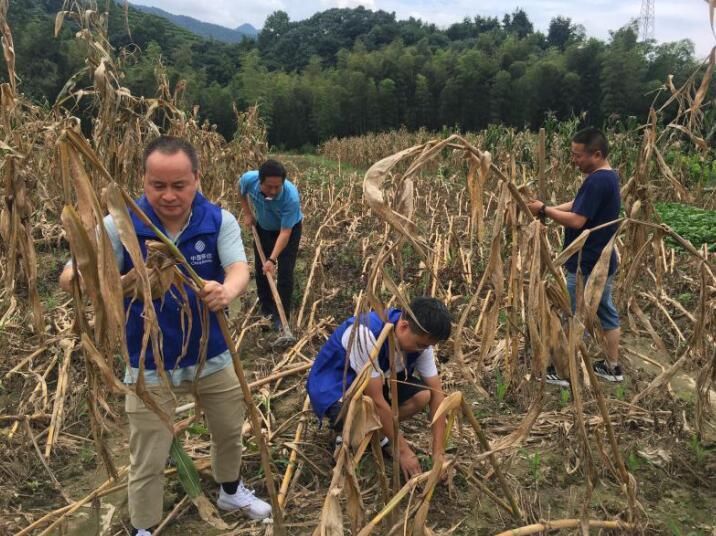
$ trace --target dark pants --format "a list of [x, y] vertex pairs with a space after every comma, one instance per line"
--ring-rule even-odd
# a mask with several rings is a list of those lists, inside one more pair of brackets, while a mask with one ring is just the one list
[[[288, 320], [290, 316], [292, 295], [294, 283], [294, 272], [302, 230], [302, 222], [298, 222], [292, 229], [288, 244], [278, 257], [277, 289]], [[272, 316], [275, 320], [279, 319], [278, 311], [274, 302], [268, 281], [262, 270], [260, 257], [255, 243], [254, 249], [256, 272], [256, 280], [257, 292], [263, 314]], [[280, 231], [263, 230], [257, 222], [256, 227], [263, 250], [267, 258], [271, 255]]]

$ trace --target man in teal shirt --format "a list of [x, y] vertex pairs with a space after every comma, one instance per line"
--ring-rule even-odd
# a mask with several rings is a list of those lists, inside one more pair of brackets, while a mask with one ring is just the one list
[[[257, 230], [261, 246], [266, 256], [266, 261], [261, 267], [256, 243], [254, 247], [257, 292], [263, 314], [271, 317], [276, 327], [280, 327], [278, 312], [272, 296], [266, 275], [278, 276], [277, 289], [288, 320], [290, 316], [291, 304], [294, 282], [294, 272], [302, 230], [303, 215], [301, 211], [299, 194], [295, 185], [288, 179], [284, 166], [276, 160], [266, 160], [258, 170], [246, 172], [239, 180], [239, 190], [243, 212], [243, 223], [248, 226], [255, 225]], [[249, 204], [249, 199], [253, 208]]]

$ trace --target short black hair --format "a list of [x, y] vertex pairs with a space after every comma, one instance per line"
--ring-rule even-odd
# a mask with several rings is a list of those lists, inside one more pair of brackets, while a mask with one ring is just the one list
[[286, 170], [282, 163], [276, 160], [269, 159], [262, 164], [259, 169], [259, 180], [262, 184], [267, 177], [280, 177], [284, 181], [286, 180], [287, 174]]
[[143, 159], [142, 163], [145, 170], [147, 161], [150, 155], [157, 151], [167, 155], [172, 155], [182, 151], [189, 159], [192, 167], [192, 172], [196, 173], [199, 168], [199, 159], [195, 148], [187, 139], [167, 135], [163, 135], [154, 139], [146, 145], [143, 154]]
[[426, 334], [438, 341], [443, 341], [449, 338], [451, 331], [451, 324], [452, 318], [445, 304], [436, 298], [428, 297], [415, 297], [410, 304], [411, 316], [407, 311], [402, 314], [410, 326], [411, 331], [417, 334]]
[[604, 158], [608, 157], [609, 151], [608, 142], [606, 137], [602, 131], [594, 127], [587, 127], [577, 132], [572, 138], [572, 142], [584, 145], [586, 150], [591, 154], [592, 154], [599, 150]]

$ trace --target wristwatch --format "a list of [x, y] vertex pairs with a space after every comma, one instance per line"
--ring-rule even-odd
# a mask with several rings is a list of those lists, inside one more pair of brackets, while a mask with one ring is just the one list
[[538, 212], [538, 216], [542, 219], [544, 219], [546, 216], [546, 209], [547, 207], [545, 203], [544, 202]]
[[267, 257], [267, 261], [270, 262], [276, 266], [277, 264], [277, 260], [269, 257], [268, 259]]

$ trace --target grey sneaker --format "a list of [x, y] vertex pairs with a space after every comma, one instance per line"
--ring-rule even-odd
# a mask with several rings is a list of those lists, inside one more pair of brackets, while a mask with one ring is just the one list
[[621, 382], [624, 380], [622, 368], [618, 364], [612, 367], [604, 360], [595, 361], [592, 366], [594, 373], [601, 378], [607, 381], [614, 382]]

